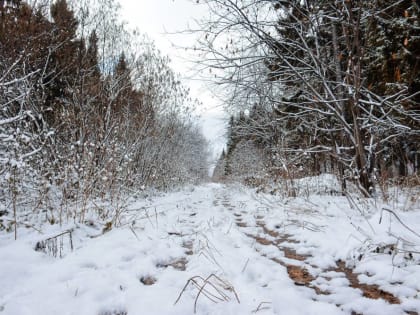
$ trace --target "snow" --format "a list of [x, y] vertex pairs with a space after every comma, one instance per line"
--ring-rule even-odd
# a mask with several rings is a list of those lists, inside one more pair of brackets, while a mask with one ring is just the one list
[[[129, 209], [121, 218], [121, 226], [102, 234], [103, 226], [70, 223], [66, 226], [44, 225], [41, 234], [30, 228], [19, 228], [17, 241], [13, 240], [13, 233], [0, 232], [0, 315], [53, 314], [193, 314], [196, 305], [196, 314], [350, 314], [354, 312], [362, 314], [404, 314], [408, 311], [420, 312], [420, 239], [406, 228], [389, 213], [379, 211], [385, 205], [376, 200], [355, 198], [353, 207], [347, 197], [326, 195], [324, 187], [317, 193], [310, 187], [304, 197], [286, 198], [261, 193], [236, 185], [206, 184], [151, 198], [132, 200]], [[359, 282], [376, 285], [399, 298], [402, 304], [391, 304], [381, 299], [370, 299], [363, 296], [360, 289], [353, 288], [343, 272], [333, 271], [339, 259], [359, 273]], [[60, 259], [34, 250], [36, 243], [68, 230], [72, 230], [73, 252], [64, 242], [64, 257]], [[311, 288], [295, 284], [288, 274], [287, 268], [275, 260], [306, 268], [314, 278], [312, 284], [331, 294], [318, 294]], [[267, 229], [288, 235], [291, 241], [284, 245], [302, 255], [309, 255], [304, 262], [287, 258], [275, 243], [276, 237], [267, 233], [258, 222], [263, 222]], [[412, 202], [410, 209], [399, 207], [393, 209], [404, 224], [414, 231], [420, 231], [420, 212], [417, 204]], [[194, 278], [201, 287], [207, 278], [207, 284], [201, 292], [191, 283]], [[393, 200], [393, 204], [400, 205], [406, 204], [402, 193], [399, 200]], [[256, 236], [267, 239], [267, 246], [256, 241]], [[386, 251], [389, 244], [396, 244], [394, 250], [390, 255]], [[219, 303], [215, 303], [205, 294], [211, 294]], [[404, 248], [411, 253], [412, 258], [408, 259]]]

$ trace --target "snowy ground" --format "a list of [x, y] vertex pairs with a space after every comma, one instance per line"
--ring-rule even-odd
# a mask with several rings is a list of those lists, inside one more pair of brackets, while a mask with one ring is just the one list
[[[399, 219], [388, 211], [380, 212], [383, 205], [371, 200], [314, 194], [309, 188], [307, 196], [299, 198], [282, 198], [256, 193], [243, 187], [208, 184], [150, 199], [133, 202], [124, 218], [129, 224], [102, 234], [102, 227], [78, 225], [43, 227], [43, 234], [30, 229], [20, 229], [18, 241], [13, 241], [13, 233], [0, 232], [0, 315], [55, 314], [95, 315], [178, 314], [252, 314], [413, 314], [420, 313], [420, 212], [417, 195], [394, 200], [387, 208], [394, 210]], [[56, 258], [34, 249], [37, 242], [57, 234], [71, 227], [74, 250], [70, 251], [68, 233], [62, 237], [64, 258]], [[373, 298], [364, 297], [368, 288], [373, 290]], [[345, 274], [345, 270], [352, 274], [353, 278]], [[390, 303], [383, 296], [391, 296]]]

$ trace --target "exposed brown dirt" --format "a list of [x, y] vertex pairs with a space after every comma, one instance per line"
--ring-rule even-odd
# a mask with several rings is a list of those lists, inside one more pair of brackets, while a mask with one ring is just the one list
[[[332, 271], [344, 273], [345, 277], [349, 280], [351, 288], [360, 289], [363, 293], [364, 297], [372, 299], [382, 299], [391, 304], [401, 304], [400, 300], [392, 294], [381, 289], [380, 289], [378, 285], [372, 285], [361, 283], [358, 279], [358, 274], [353, 271], [353, 269], [346, 267], [344, 262], [338, 260], [336, 269], [335, 267], [325, 271]], [[255, 239], [258, 244], [265, 245], [275, 245], [283, 252], [285, 257], [289, 259], [304, 262], [311, 256], [305, 255], [297, 254], [295, 250], [286, 246], [287, 243], [300, 243], [293, 239], [291, 235], [279, 233], [266, 227], [265, 223], [259, 217], [255, 224], [263, 229], [264, 234], [268, 235], [275, 239], [275, 241], [270, 240], [262, 236], [257, 236], [250, 234], [246, 234], [247, 236]], [[294, 281], [295, 285], [304, 286], [311, 288], [319, 295], [322, 294], [330, 294], [329, 292], [323, 291], [316, 286], [312, 284], [315, 279], [304, 266], [299, 266], [284, 262], [284, 261], [278, 258], [269, 258], [273, 261], [287, 268], [288, 276]], [[419, 315], [417, 312], [405, 312], [410, 315]], [[354, 312], [352, 312], [352, 315], [361, 315]]]
[[237, 221], [236, 224], [237, 226], [242, 227], [247, 227], [247, 224], [243, 222]]
[[266, 245], [264, 246], [270, 245], [274, 245], [274, 243], [266, 238], [257, 236], [250, 234], [246, 234], [247, 236], [252, 238], [256, 240], [256, 242], [262, 245]]
[[288, 234], [284, 234], [277, 232], [279, 231], [272, 230], [268, 228], [267, 227], [263, 221], [259, 221], [256, 225], [262, 228], [264, 233], [276, 238], [276, 243], [279, 244], [284, 242], [298, 244], [296, 243], [300, 243], [292, 238], [292, 235]]
[[276, 231], [268, 229], [266, 226], [264, 221], [258, 221], [256, 222], [257, 226], [258, 226], [262, 228], [264, 233], [269, 235], [273, 237], [279, 237], [280, 233]]
[[[289, 277], [293, 280], [295, 285], [304, 286], [314, 289], [317, 294], [328, 294], [328, 292], [323, 291], [316, 286], [311, 284], [311, 282], [316, 279], [308, 272], [308, 270], [304, 267], [286, 263], [282, 260], [278, 258], [272, 257], [271, 260], [285, 267], [286, 267]], [[266, 238], [260, 236], [256, 236], [251, 234], [245, 234], [249, 237], [255, 239], [257, 243], [265, 246], [269, 245], [273, 245], [277, 246], [279, 250], [283, 251], [286, 258], [299, 261], [303, 261], [310, 256], [299, 255], [292, 249], [278, 245], [278, 240], [274, 241], [274, 242]], [[286, 241], [286, 238], [283, 234], [281, 237]], [[278, 237], [281, 235], [277, 233]]]
[[305, 286], [309, 286], [312, 281], [316, 279], [308, 272], [306, 268], [299, 267], [299, 266], [290, 265], [286, 265], [289, 276], [294, 282], [297, 285]]
[[173, 267], [175, 269], [181, 271], [185, 271], [186, 269], [187, 260], [185, 257], [181, 257], [181, 258], [176, 259], [169, 262], [163, 262], [157, 264], [156, 267], [161, 268]]
[[291, 259], [300, 261], [304, 261], [310, 256], [306, 255], [297, 254], [295, 250], [282, 246], [278, 246], [279, 249], [284, 252], [285, 257]]
[[271, 260], [285, 267], [286, 267], [289, 277], [293, 280], [295, 285], [300, 286], [305, 286], [314, 290], [316, 294], [321, 295], [326, 295], [330, 294], [329, 292], [321, 290], [320, 288], [316, 286], [311, 283], [311, 282], [316, 279], [308, 272], [308, 270], [304, 267], [288, 264], [281, 260], [277, 258], [271, 258]]
[[185, 253], [187, 254], [185, 255], [193, 255], [193, 242], [191, 241], [184, 241], [182, 244], [182, 246], [186, 249]]
[[141, 283], [143, 283], [145, 285], [152, 285], [156, 283], [157, 279], [151, 276], [144, 276], [139, 279]]
[[340, 272], [344, 273], [346, 277], [349, 281], [351, 287], [359, 289], [363, 292], [363, 296], [372, 299], [382, 299], [386, 301], [391, 304], [399, 304], [402, 302], [392, 294], [381, 289], [380, 289], [378, 285], [372, 285], [361, 283], [358, 279], [358, 274], [352, 271], [353, 269], [346, 267], [344, 262], [338, 260], [337, 264], [337, 268], [331, 269], [333, 271]]

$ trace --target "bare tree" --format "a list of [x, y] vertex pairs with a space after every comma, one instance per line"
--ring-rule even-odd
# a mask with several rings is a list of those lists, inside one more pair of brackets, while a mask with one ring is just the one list
[[364, 195], [372, 193], [376, 154], [382, 150], [383, 144], [394, 138], [419, 136], [419, 114], [414, 108], [403, 104], [415, 99], [416, 91], [409, 91], [408, 86], [400, 81], [390, 93], [380, 94], [370, 88], [367, 82], [368, 71], [365, 62], [372, 54], [371, 47], [367, 47], [366, 30], [372, 22], [372, 17], [381, 10], [389, 10], [389, 7], [376, 8], [362, 1], [351, 2], [345, 1], [332, 2], [324, 1], [233, 1], [206, 0], [202, 2], [210, 8], [212, 18], [202, 24], [203, 35], [198, 49], [202, 54], [199, 65], [212, 71], [218, 85], [224, 87], [230, 94], [226, 98], [230, 107], [249, 109], [256, 104], [264, 108], [271, 105], [272, 119], [280, 128], [280, 134], [274, 138], [283, 140], [277, 143], [281, 155], [288, 154], [291, 161], [313, 155], [316, 165], [327, 159], [336, 162], [345, 190], [345, 178], [355, 179]]
[[61, 223], [67, 220], [85, 221], [93, 199], [100, 198], [112, 203], [112, 211], [97, 210], [98, 218], [116, 223], [124, 202], [133, 191], [147, 188], [171, 188], [177, 185], [205, 179], [206, 171], [206, 142], [193, 122], [192, 110], [197, 101], [191, 99], [187, 90], [169, 67], [169, 60], [161, 54], [147, 37], [127, 30], [124, 23], [119, 22], [118, 6], [115, 0], [55, 1], [44, 0], [28, 4], [22, 1], [0, 2], [0, 157], [1, 199], [14, 210], [14, 225], [16, 230], [19, 214], [27, 213], [34, 214], [45, 213], [45, 219], [52, 223]]

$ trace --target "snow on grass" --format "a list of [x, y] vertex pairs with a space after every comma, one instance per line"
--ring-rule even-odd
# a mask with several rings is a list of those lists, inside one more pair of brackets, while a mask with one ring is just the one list
[[[195, 308], [197, 314], [322, 314], [349, 314], [353, 311], [362, 314], [402, 314], [406, 311], [420, 311], [420, 264], [419, 249], [420, 239], [408, 230], [390, 213], [379, 213], [382, 206], [365, 199], [356, 200], [352, 208], [347, 197], [309, 194], [304, 197], [284, 199], [269, 195], [257, 194], [243, 187], [208, 184], [161, 196], [132, 202], [121, 220], [122, 226], [102, 234], [102, 228], [77, 224], [44, 226], [42, 234], [30, 229], [20, 229], [18, 241], [13, 241], [13, 234], [0, 233], [0, 315], [53, 314], [193, 314]], [[399, 298], [402, 304], [392, 305], [385, 301], [364, 298], [360, 290], [349, 287], [349, 281], [343, 273], [332, 270], [339, 259], [354, 267], [360, 282], [375, 284]], [[72, 230], [74, 252], [67, 251], [62, 260], [34, 250], [36, 243], [67, 229]], [[288, 274], [285, 265], [277, 264], [276, 259], [299, 266], [308, 265], [308, 272], [316, 279], [312, 282], [322, 290], [331, 292], [327, 295], [317, 295], [313, 289], [295, 284]], [[302, 255], [308, 255], [305, 263], [288, 259], [275, 243], [276, 237], [267, 234], [259, 223], [263, 222], [268, 229], [289, 235], [295, 241], [284, 245]], [[420, 210], [395, 211], [399, 218], [415, 231], [420, 231]], [[267, 245], [259, 244], [253, 236], [266, 237]], [[394, 251], [386, 252], [391, 244], [395, 244]]]

